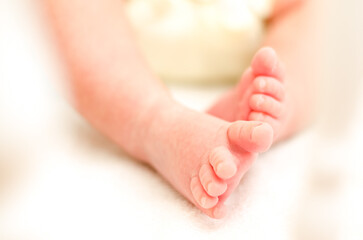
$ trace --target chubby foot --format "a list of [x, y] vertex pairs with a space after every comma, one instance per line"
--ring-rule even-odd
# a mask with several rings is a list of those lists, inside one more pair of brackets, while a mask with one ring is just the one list
[[258, 152], [266, 151], [270, 146], [272, 142], [272, 130], [269, 125], [256, 122], [236, 122], [229, 126], [224, 134], [228, 141], [228, 144], [215, 147], [207, 151], [206, 158], [201, 161], [199, 170], [192, 176], [190, 183], [190, 190], [192, 194], [192, 201], [204, 212], [211, 217], [216, 218], [221, 218], [225, 216], [227, 211], [224, 202], [230, 195], [239, 183], [242, 177], [250, 167]]
[[275, 52], [272, 48], [266, 47], [259, 50], [254, 57], [250, 66], [243, 75], [238, 85], [231, 91], [224, 96], [208, 110], [208, 113], [227, 121], [246, 120], [260, 121], [270, 124], [274, 131], [275, 140], [280, 134], [282, 130], [281, 128], [287, 118], [286, 109], [286, 102], [284, 82], [284, 71], [282, 65], [278, 59]]
[[152, 144], [146, 158], [150, 164], [164, 176], [176, 189], [205, 213], [212, 218], [221, 218], [225, 216], [227, 210], [224, 204], [225, 200], [229, 197], [260, 152], [264, 152], [271, 146], [273, 138], [273, 130], [268, 124], [255, 121], [238, 121], [231, 123], [224, 121], [204, 113], [197, 113], [187, 109], [168, 112], [164, 109], [163, 116], [152, 124], [149, 136]]

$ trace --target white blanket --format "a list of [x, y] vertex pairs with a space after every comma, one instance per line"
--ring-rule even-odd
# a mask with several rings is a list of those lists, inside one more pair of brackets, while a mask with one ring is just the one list
[[[0, 239], [200, 239], [363, 239], [360, 218], [363, 214], [361, 204], [363, 200], [362, 157], [363, 114], [356, 111], [342, 112], [350, 116], [349, 129], [338, 133], [339, 125], [327, 130], [324, 117], [319, 118], [322, 122], [291, 139], [276, 146], [259, 158], [228, 201], [231, 211], [228, 217], [222, 220], [212, 220], [201, 213], [172, 188], [152, 169], [134, 161], [113, 144], [87, 125], [67, 104], [56, 81], [64, 77], [57, 66], [52, 50], [43, 36], [39, 23], [30, 11], [29, 2], [23, 1], [0, 2], [0, 20], [3, 27], [0, 37], [0, 177]], [[185, 104], [197, 109], [202, 109], [213, 101], [224, 89], [194, 89], [171, 87], [175, 97]], [[362, 107], [362, 98], [356, 105]]]

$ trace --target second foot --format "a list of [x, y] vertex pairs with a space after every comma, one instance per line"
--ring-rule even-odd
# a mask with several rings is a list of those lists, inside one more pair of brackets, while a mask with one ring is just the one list
[[284, 70], [273, 49], [266, 47], [257, 52], [250, 66], [243, 75], [237, 87], [230, 92], [217, 102], [208, 112], [213, 115], [228, 121], [245, 120], [261, 121], [270, 124], [274, 131], [275, 139], [279, 135], [286, 116], [286, 105], [284, 81]]

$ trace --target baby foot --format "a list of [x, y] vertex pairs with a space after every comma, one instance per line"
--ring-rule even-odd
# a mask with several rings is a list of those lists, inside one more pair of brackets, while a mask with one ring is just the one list
[[266, 151], [272, 143], [273, 131], [268, 124], [254, 121], [240, 121], [229, 123], [209, 115], [188, 110], [184, 110], [166, 114], [151, 127], [150, 136], [152, 145], [146, 158], [150, 160], [149, 163], [165, 177], [176, 189], [205, 213], [212, 218], [222, 218], [226, 213], [225, 200], [229, 197], [253, 162], [259, 152]]
[[266, 47], [258, 51], [252, 61], [251, 67], [244, 73], [237, 87], [220, 99], [208, 112], [209, 113], [215, 116], [228, 121], [245, 120], [250, 120], [266, 122], [271, 125], [274, 131], [274, 138], [277, 138], [280, 133], [282, 124], [286, 117], [285, 105], [284, 72], [282, 65], [279, 61], [275, 52], [272, 48]]
[[[257, 152], [266, 151], [270, 146], [272, 142], [272, 131], [268, 125], [256, 122], [236, 122], [228, 127], [226, 134], [229, 144], [216, 147], [207, 152], [206, 160], [202, 161], [198, 173], [192, 176], [190, 183], [190, 190], [192, 194], [192, 201], [204, 212], [211, 217], [216, 218], [221, 218], [225, 216], [227, 211], [224, 202], [230, 195], [239, 183], [243, 176], [251, 166], [254, 160], [257, 156]], [[235, 149], [233, 151], [231, 147]]]

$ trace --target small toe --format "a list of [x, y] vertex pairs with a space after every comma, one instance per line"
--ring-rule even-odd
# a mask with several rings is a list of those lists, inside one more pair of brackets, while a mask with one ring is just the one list
[[258, 76], [270, 76], [275, 77], [282, 80], [284, 76], [284, 71], [282, 65], [278, 59], [277, 55], [274, 49], [270, 47], [264, 47], [259, 50], [254, 57], [251, 65], [253, 70], [257, 77]]
[[280, 116], [282, 111], [282, 105], [280, 102], [273, 98], [269, 96], [262, 94], [253, 94], [250, 99], [249, 104], [252, 110], [256, 111], [257, 112], [263, 112], [272, 116], [276, 118]]
[[192, 194], [195, 200], [201, 208], [208, 209], [212, 208], [217, 205], [218, 201], [218, 198], [209, 196], [205, 191], [202, 186], [200, 182], [198, 177], [193, 177], [191, 181], [191, 182], [190, 186]]
[[222, 180], [217, 177], [213, 169], [210, 164], [203, 164], [199, 172], [199, 175], [200, 181], [204, 189], [208, 194], [209, 195], [213, 197], [217, 197], [223, 194], [227, 189], [227, 184]]
[[224, 179], [228, 179], [234, 176], [237, 171], [237, 167], [235, 161], [234, 162], [234, 157], [227, 148], [223, 147], [218, 147], [214, 149], [213, 149], [209, 156], [209, 161], [214, 170], [215, 173], [219, 178]]
[[207, 209], [205, 212], [206, 214], [212, 218], [217, 219], [221, 219], [225, 217], [227, 215], [228, 211], [227, 207], [222, 203], [220, 204], [219, 204], [215, 207], [211, 209]]
[[226, 205], [224, 203], [220, 202], [218, 202], [218, 203], [215, 207], [208, 209], [202, 209], [203, 213], [204, 213], [210, 217], [210, 218], [217, 219], [221, 219], [225, 217], [228, 213], [228, 209]]
[[285, 95], [284, 85], [279, 81], [275, 78], [267, 77], [256, 77], [253, 84], [254, 86], [254, 92], [258, 93], [262, 93], [266, 95], [268, 95], [276, 99], [281, 101], [284, 99]]
[[270, 125], [265, 123], [254, 121], [238, 121], [231, 124], [227, 132], [228, 138], [231, 144], [236, 145], [249, 152], [262, 152], [267, 151], [270, 147], [272, 143], [273, 137], [273, 130]]
[[220, 219], [226, 216], [227, 214], [227, 208], [224, 204], [220, 204], [222, 205], [216, 207], [216, 208], [213, 209], [213, 217], [217, 219]]

